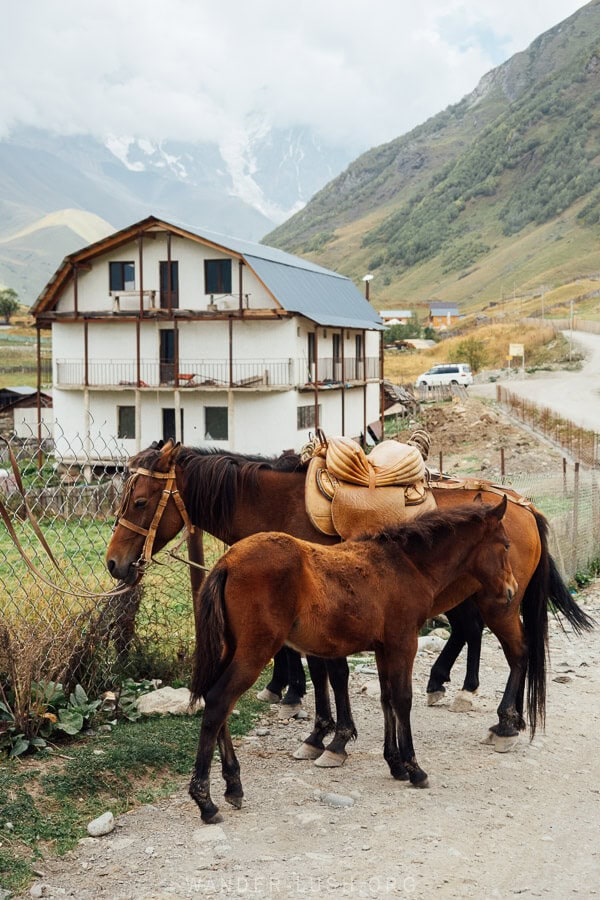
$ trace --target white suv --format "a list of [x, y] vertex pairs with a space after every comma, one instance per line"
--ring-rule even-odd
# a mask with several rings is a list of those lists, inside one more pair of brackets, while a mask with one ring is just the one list
[[469, 364], [458, 363], [436, 365], [426, 372], [418, 376], [415, 384], [417, 387], [422, 386], [429, 386], [451, 384], [459, 384], [467, 386], [473, 383], [473, 378]]

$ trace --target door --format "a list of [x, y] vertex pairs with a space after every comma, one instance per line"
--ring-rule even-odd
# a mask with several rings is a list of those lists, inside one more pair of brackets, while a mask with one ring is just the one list
[[178, 295], [178, 261], [160, 261], [160, 307], [164, 309], [173, 309], [178, 308], [179, 304]]
[[162, 408], [162, 438], [164, 442], [170, 439], [174, 441], [179, 439], [182, 443], [184, 439], [183, 435], [184, 433], [183, 425], [184, 421], [184, 410], [180, 409], [180, 435], [177, 437], [176, 430], [176, 412], [175, 408]]
[[174, 382], [175, 376], [175, 333], [174, 329], [164, 329], [159, 332], [160, 336], [160, 355], [159, 359], [160, 365], [160, 384], [166, 384]]

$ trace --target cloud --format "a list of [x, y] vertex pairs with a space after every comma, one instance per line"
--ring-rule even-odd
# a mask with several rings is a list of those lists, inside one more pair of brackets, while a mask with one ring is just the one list
[[84, 133], [225, 143], [257, 119], [282, 127], [307, 124], [331, 142], [366, 148], [398, 136], [471, 91], [482, 75], [577, 9], [578, 0], [431, 0], [418, 6], [403, 0], [308, 0], [297, 5], [276, 0], [222, 0], [217, 4], [185, 0], [86, 0], [30, 0], [6, 5], [3, 14], [3, 51], [0, 60], [0, 138], [22, 124], [64, 133]]

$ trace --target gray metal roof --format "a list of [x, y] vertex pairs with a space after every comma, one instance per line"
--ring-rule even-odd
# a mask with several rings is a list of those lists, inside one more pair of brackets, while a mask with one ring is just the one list
[[272, 259], [244, 254], [248, 263], [280, 303], [285, 310], [302, 315], [320, 325], [326, 326], [380, 330], [384, 327], [379, 315], [350, 279], [312, 264], [304, 265], [304, 261], [285, 253], [286, 258], [292, 262], [280, 262]]
[[323, 326], [382, 330], [384, 326], [380, 316], [350, 279], [335, 272], [273, 247], [202, 230], [196, 235], [242, 255], [277, 300], [286, 311], [297, 313]]

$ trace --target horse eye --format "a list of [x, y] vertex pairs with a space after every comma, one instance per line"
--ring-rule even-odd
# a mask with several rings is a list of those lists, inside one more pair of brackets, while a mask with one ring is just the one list
[[134, 507], [137, 508], [142, 508], [146, 506], [147, 502], [147, 500], [143, 498], [139, 499], [137, 499], [134, 503]]

